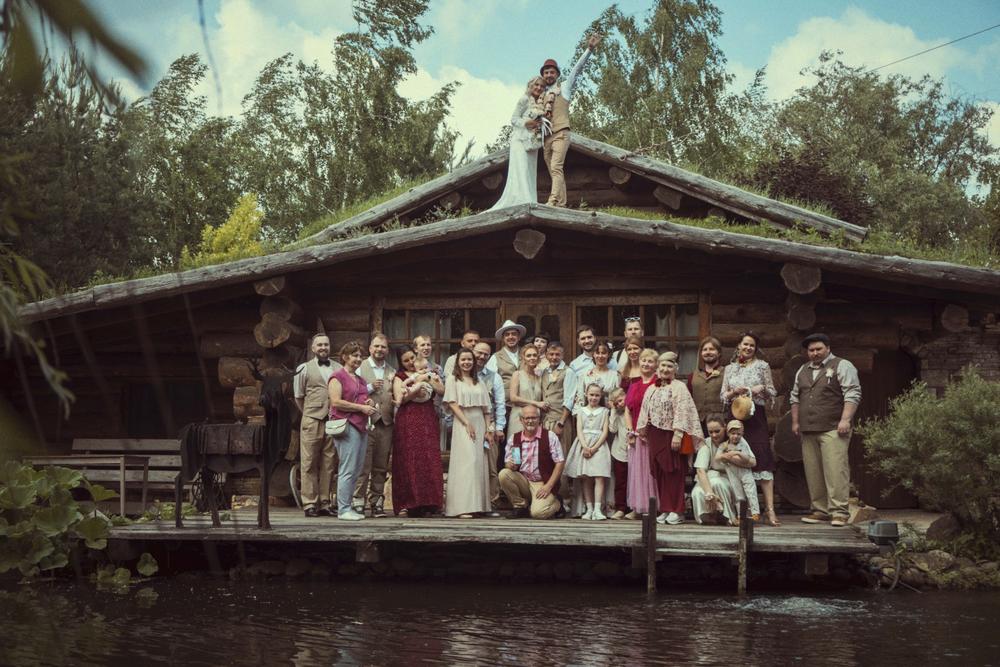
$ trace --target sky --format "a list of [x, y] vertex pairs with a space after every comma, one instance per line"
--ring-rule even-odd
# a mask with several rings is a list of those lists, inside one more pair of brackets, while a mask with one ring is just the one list
[[[738, 90], [748, 85], [757, 69], [765, 67], [769, 96], [785, 99], [810, 81], [800, 73], [824, 50], [841, 50], [846, 64], [876, 67], [1000, 23], [1000, 0], [867, 0], [716, 0], [722, 14], [722, 36], [718, 40]], [[452, 80], [462, 84], [453, 98], [450, 125], [461, 133], [460, 144], [475, 141], [474, 155], [479, 155], [507, 120], [526, 83], [546, 58], [555, 57], [564, 68], [587, 27], [611, 3], [606, 0], [432, 0], [426, 19], [436, 33], [415, 49], [418, 72], [401, 85], [400, 93], [414, 99], [426, 98]], [[200, 90], [209, 98], [210, 112], [236, 115], [258, 72], [267, 62], [288, 52], [307, 62], [332, 68], [332, 44], [337, 35], [355, 28], [349, 0], [203, 0], [208, 38], [221, 83], [221, 97], [210, 77]], [[134, 98], [149, 90], [179, 55], [204, 52], [197, 0], [95, 0], [94, 7], [115, 34], [138, 49], [151, 65], [148, 82], [121, 81], [126, 95]], [[916, 77], [927, 74], [944, 81], [948, 93], [986, 105], [996, 111], [987, 135], [1000, 148], [1000, 27], [881, 70]], [[645, 15], [654, 0], [622, 0], [617, 3], [624, 14]]]

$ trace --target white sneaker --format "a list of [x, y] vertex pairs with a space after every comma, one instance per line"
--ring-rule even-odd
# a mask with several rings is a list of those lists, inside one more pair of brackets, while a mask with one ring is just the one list
[[607, 519], [607, 518], [599, 507], [598, 509], [595, 509], [591, 517], [592, 520], [597, 521], [602, 521]]
[[349, 521], [359, 521], [364, 519], [365, 517], [361, 514], [357, 512], [352, 509], [342, 513], [338, 513], [338, 519]]
[[667, 524], [674, 525], [682, 524], [684, 522], [684, 518], [676, 513], [672, 512], [666, 515], [665, 520]]
[[667, 518], [668, 515], [665, 513], [661, 513], [656, 517], [655, 521], [658, 523], [663, 524], [666, 522]]
[[582, 514], [580, 518], [584, 520], [592, 520], [594, 511], [592, 510], [594, 509], [587, 509], [583, 515]]

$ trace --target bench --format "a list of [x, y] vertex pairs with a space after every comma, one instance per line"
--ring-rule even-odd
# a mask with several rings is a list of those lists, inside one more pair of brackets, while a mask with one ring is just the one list
[[54, 465], [80, 470], [89, 482], [105, 485], [117, 484], [120, 496], [119, 503], [120, 513], [124, 516], [126, 512], [126, 492], [128, 487], [141, 489], [141, 504], [138, 513], [145, 512], [148, 492], [157, 492], [167, 495], [172, 494], [175, 480], [180, 470], [181, 460], [179, 451], [180, 441], [176, 439], [100, 439], [80, 438], [73, 441], [71, 454], [65, 455], [26, 457], [24, 461], [35, 466]]

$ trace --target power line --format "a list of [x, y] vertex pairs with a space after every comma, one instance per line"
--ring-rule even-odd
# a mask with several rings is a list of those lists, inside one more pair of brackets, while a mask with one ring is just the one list
[[955, 39], [945, 43], [924, 50], [869, 70], [868, 71], [873, 72], [905, 61], [919, 56], [944, 47], [978, 35], [1000, 27], [1000, 24], [997, 24]]

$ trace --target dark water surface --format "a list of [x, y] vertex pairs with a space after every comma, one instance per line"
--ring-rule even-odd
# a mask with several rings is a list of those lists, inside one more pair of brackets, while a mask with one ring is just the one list
[[628, 587], [550, 585], [535, 586], [386, 583], [230, 583], [211, 580], [164, 579], [122, 595], [98, 591], [90, 584], [47, 584], [0, 589], [0, 663], [7, 665], [57, 664], [372, 665], [447, 664], [520, 665], [637, 665], [660, 664], [753, 665], [921, 665], [925, 664], [1000, 665], [1000, 594], [905, 593], [865, 592], [823, 595], [762, 595], [743, 600], [728, 596], [662, 592], [654, 598]]

